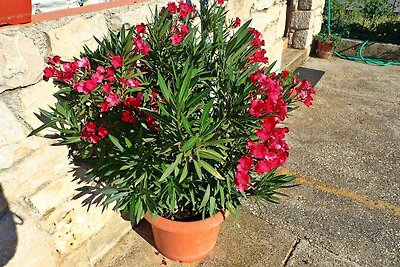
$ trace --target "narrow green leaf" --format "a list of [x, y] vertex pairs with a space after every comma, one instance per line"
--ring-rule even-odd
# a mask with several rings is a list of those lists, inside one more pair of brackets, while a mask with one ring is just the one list
[[187, 152], [190, 149], [194, 147], [199, 140], [199, 137], [195, 136], [192, 137], [183, 145], [182, 150], [183, 152]]
[[205, 206], [209, 200], [210, 196], [210, 183], [209, 185], [208, 183], [207, 188], [202, 201], [200, 205], [200, 208], [206, 207]]
[[213, 167], [208, 163], [206, 161], [200, 160], [199, 162], [202, 167], [208, 172], [215, 177], [220, 180], [225, 180], [225, 178]]
[[124, 149], [121, 145], [118, 139], [115, 137], [109, 134], [109, 138], [114, 145], [122, 152], [124, 151]]
[[176, 161], [175, 159], [174, 163], [170, 164], [166, 170], [164, 172], [159, 181], [161, 181], [167, 178], [174, 170], [179, 163], [180, 163], [183, 156], [183, 153], [181, 153], [176, 157]]

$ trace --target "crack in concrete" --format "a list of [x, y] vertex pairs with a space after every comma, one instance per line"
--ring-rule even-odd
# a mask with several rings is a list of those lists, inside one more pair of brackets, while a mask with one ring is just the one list
[[282, 267], [286, 267], [289, 265], [287, 265], [290, 259], [293, 255], [301, 240], [299, 237], [293, 244], [291, 247], [284, 260], [282, 263]]

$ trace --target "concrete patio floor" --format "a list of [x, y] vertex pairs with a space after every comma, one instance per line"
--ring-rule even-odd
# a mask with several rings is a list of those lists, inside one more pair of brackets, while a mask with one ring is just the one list
[[400, 266], [400, 78], [400, 66], [381, 67], [337, 59], [325, 60], [310, 58], [302, 67], [301, 74], [315, 81], [322, 75], [316, 86], [318, 94], [312, 108], [301, 107], [288, 121], [290, 132], [287, 139], [291, 147], [289, 160], [285, 167], [286, 171], [298, 174], [300, 186], [284, 191], [289, 197], [281, 199], [281, 205], [248, 203], [241, 214], [238, 227], [230, 218], [224, 223], [215, 249], [205, 261], [197, 264], [182, 264], [166, 260], [150, 245], [153, 243], [148, 223], [143, 222], [120, 241], [96, 266], [106, 266], [261, 266]]

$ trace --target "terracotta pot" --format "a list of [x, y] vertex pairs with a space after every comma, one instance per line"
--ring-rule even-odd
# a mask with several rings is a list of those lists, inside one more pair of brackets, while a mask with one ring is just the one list
[[333, 42], [331, 41], [327, 41], [323, 42], [321, 41], [317, 41], [317, 50], [316, 50], [318, 57], [323, 59], [327, 59], [331, 58], [333, 49], [332, 48]]
[[32, 5], [30, 0], [0, 0], [0, 25], [7, 24], [16, 24], [27, 23], [31, 21]]
[[172, 260], [190, 263], [193, 262], [200, 261], [207, 257], [215, 246], [220, 229], [220, 225], [224, 220], [224, 216], [222, 212], [218, 212], [215, 216], [202, 220], [190, 222], [185, 222], [173, 221], [159, 216], [155, 217], [147, 213], [144, 218], [151, 224], [154, 238], [157, 249], [166, 257]]

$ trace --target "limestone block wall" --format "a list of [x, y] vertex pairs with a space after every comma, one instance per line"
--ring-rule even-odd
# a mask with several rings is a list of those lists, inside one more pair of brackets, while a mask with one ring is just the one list
[[117, 30], [124, 24], [134, 25], [140, 22], [146, 21], [146, 17], [151, 15], [149, 7], [165, 2], [155, 0], [146, 3], [103, 10], [102, 11], [65, 17], [55, 20], [20, 26], [0, 28], [0, 266], [92, 266], [106, 253], [131, 229], [131, 224], [121, 218], [120, 214], [111, 210], [93, 206], [89, 210], [81, 204], [83, 199], [73, 199], [79, 192], [74, 189], [84, 186], [76, 177], [82, 177], [83, 170], [71, 163], [66, 146], [52, 146], [52, 140], [41, 137], [49, 131], [37, 136], [27, 138], [28, 132], [42, 124], [34, 114], [40, 108], [45, 108], [56, 100], [52, 95], [56, 90], [52, 83], [41, 81], [46, 58], [51, 55], [61, 55], [66, 59], [78, 56], [84, 43], [93, 49], [96, 45], [92, 36], [102, 38], [110, 29]]
[[292, 48], [301, 49], [309, 49], [313, 39], [313, 36], [320, 32], [323, 19], [322, 15], [325, 3], [325, 0], [288, 0], [292, 1], [290, 7], [291, 7], [290, 18], [289, 17], [290, 22], [288, 30], [289, 44]]
[[229, 0], [227, 4], [229, 11], [228, 16], [233, 19], [239, 17], [243, 22], [252, 19], [252, 26], [261, 32], [265, 41], [265, 47], [270, 63], [277, 61], [274, 70], [279, 70], [281, 66], [283, 50], [285, 48], [283, 36], [284, 38], [286, 19], [286, 10], [287, 0]]

